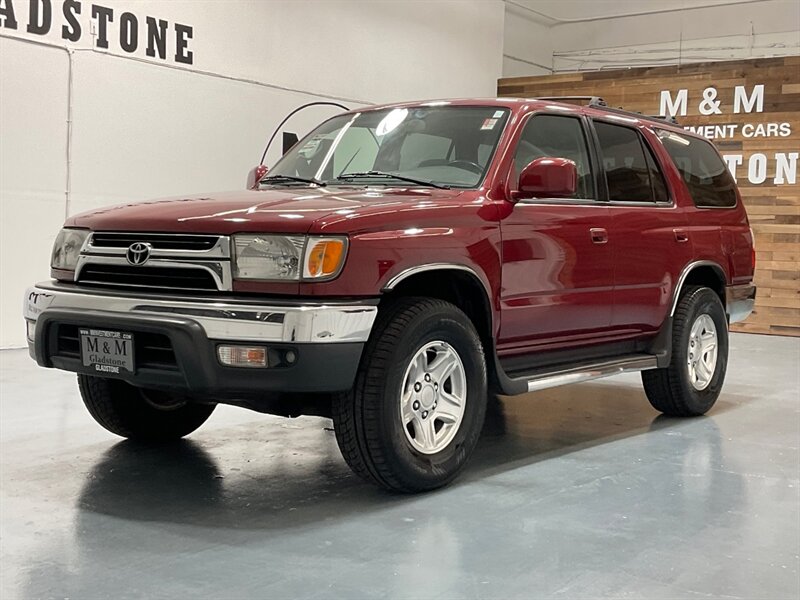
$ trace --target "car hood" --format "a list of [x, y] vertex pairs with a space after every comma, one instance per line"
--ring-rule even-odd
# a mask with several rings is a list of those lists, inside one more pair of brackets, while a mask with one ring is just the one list
[[345, 219], [349, 222], [362, 215], [401, 209], [424, 201], [451, 200], [462, 194], [463, 190], [449, 190], [410, 188], [357, 187], [347, 188], [337, 186], [329, 188], [272, 188], [168, 198], [108, 207], [82, 213], [69, 218], [65, 225], [100, 231], [158, 231], [227, 234], [242, 232], [256, 232], [307, 233], [321, 220], [331, 215], [338, 221]]

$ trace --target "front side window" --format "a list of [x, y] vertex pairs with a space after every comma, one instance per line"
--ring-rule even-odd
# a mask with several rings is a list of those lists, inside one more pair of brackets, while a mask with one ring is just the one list
[[534, 115], [527, 122], [519, 140], [514, 159], [514, 164], [517, 176], [524, 167], [535, 159], [545, 157], [570, 159], [575, 163], [578, 173], [578, 183], [575, 197], [583, 199], [595, 198], [587, 144], [581, 122], [578, 118], [549, 115]]
[[704, 140], [659, 129], [658, 135], [682, 177], [696, 206], [701, 207], [732, 207], [736, 205], [736, 188], [734, 180], [718, 153], [710, 143]]
[[330, 185], [360, 183], [372, 185], [397, 185], [403, 177], [434, 185], [466, 188], [477, 187], [484, 177], [509, 115], [509, 110], [493, 106], [423, 106], [375, 110], [340, 115], [325, 122], [294, 146], [270, 171], [265, 183], [276, 182], [292, 185], [291, 181], [281, 180], [279, 176], [317, 180]]
[[644, 147], [640, 134], [634, 129], [598, 121], [594, 121], [594, 125], [598, 137], [608, 188], [610, 201], [649, 202], [662, 202], [667, 200], [666, 188], [663, 178], [649, 149]]

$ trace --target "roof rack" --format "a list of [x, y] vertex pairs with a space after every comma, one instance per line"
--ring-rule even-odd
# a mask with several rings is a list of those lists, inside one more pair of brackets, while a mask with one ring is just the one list
[[595, 106], [606, 107], [607, 103], [600, 97], [594, 96], [553, 96], [549, 97], [536, 97], [535, 100], [556, 101], [583, 100], [588, 101], [588, 106]]
[[602, 98], [595, 96], [553, 96], [551, 97], [536, 97], [535, 100], [554, 101], [583, 100], [588, 101], [587, 106], [601, 108], [604, 110], [629, 115], [641, 119], [652, 121], [656, 121], [676, 125], [680, 125], [674, 116], [646, 115], [638, 112], [625, 110], [626, 109], [610, 107]]
[[645, 118], [652, 120], [658, 120], [665, 121], [668, 123], [675, 125], [679, 125], [677, 119], [673, 116], [648, 115], [641, 115]]
[[636, 118], [644, 120], [653, 121], [675, 125], [679, 125], [678, 121], [676, 120], [674, 116], [670, 116], [648, 115], [633, 111], [629, 111], [624, 109], [605, 106], [602, 110], [627, 115], [629, 115]]

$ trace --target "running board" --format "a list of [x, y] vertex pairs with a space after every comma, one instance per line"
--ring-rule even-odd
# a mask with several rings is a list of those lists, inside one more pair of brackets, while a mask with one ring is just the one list
[[548, 371], [542, 370], [515, 377], [509, 381], [518, 393], [523, 393], [527, 387], [527, 393], [554, 387], [575, 383], [583, 382], [628, 372], [640, 371], [657, 368], [657, 357], [649, 354], [636, 354], [591, 362], [586, 362], [572, 366], [564, 366]]

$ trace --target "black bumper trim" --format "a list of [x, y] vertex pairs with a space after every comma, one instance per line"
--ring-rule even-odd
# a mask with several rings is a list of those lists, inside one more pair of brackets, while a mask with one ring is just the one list
[[[52, 309], [42, 313], [37, 322], [35, 343], [29, 345], [30, 353], [39, 365], [80, 373], [97, 374], [84, 367], [79, 358], [58, 356], [56, 334], [58, 323], [137, 332], [159, 333], [168, 337], [172, 345], [179, 370], [141, 368], [133, 375], [122, 375], [118, 377], [138, 387], [181, 390], [195, 397], [223, 402], [233, 400], [254, 400], [272, 393], [319, 392], [336, 392], [351, 389], [365, 343], [359, 342], [290, 344], [267, 342], [262, 344], [277, 349], [290, 348], [296, 351], [297, 360], [293, 365], [262, 369], [226, 367], [217, 362], [216, 347], [219, 343], [236, 344], [230, 340], [221, 341], [209, 339], [200, 324], [188, 318], [139, 315], [128, 316], [100, 311], [81, 311], [65, 309]], [[257, 345], [255, 341], [242, 341], [247, 345]]]

